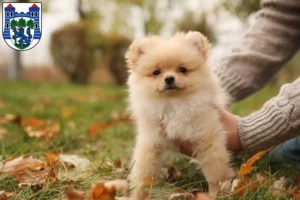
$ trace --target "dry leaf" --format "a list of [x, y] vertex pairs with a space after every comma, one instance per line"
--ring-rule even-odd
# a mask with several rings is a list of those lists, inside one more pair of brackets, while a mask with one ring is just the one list
[[238, 173], [238, 177], [237, 177], [239, 180], [234, 188], [234, 191], [236, 191], [238, 196], [242, 196], [247, 192], [253, 191], [262, 186], [264, 186], [268, 183], [269, 179], [266, 177], [260, 175], [255, 177], [251, 179], [246, 175], [250, 174], [256, 167], [252, 165], [258, 160], [262, 158], [263, 155], [271, 150], [272, 148], [257, 153], [256, 154], [246, 161], [246, 163], [241, 165], [240, 169]]
[[172, 166], [173, 167], [165, 168], [167, 167], [161, 168], [160, 173], [160, 178], [166, 180], [171, 181], [169, 182], [174, 182], [179, 179], [183, 178], [183, 173], [174, 167]]
[[96, 184], [92, 186], [92, 189], [89, 196], [87, 200], [114, 200], [116, 195], [116, 189], [113, 187], [108, 188], [103, 184]]
[[182, 199], [189, 200], [196, 200], [195, 196], [193, 195], [195, 194], [189, 193], [174, 193], [170, 195], [168, 199], [169, 200], [178, 200]]
[[300, 188], [296, 186], [297, 187], [289, 188], [287, 189], [286, 192], [288, 194], [294, 198], [296, 200], [300, 200]]
[[42, 120], [34, 118], [24, 118], [22, 121], [21, 125], [25, 131], [30, 137], [43, 138], [50, 140], [54, 138], [58, 133], [60, 130], [60, 125], [58, 120]]
[[128, 196], [129, 194], [129, 184], [127, 180], [119, 179], [115, 180], [113, 180], [105, 182], [104, 185], [105, 187], [110, 188], [115, 188], [116, 191], [119, 192], [125, 196]]
[[7, 200], [11, 199], [12, 196], [13, 198], [14, 193], [10, 192], [0, 191], [0, 200]]
[[150, 178], [145, 178], [144, 181], [144, 187], [149, 186], [157, 184], [156, 183], [155, 179], [152, 177], [148, 177]]
[[54, 153], [50, 153], [50, 152], [46, 154], [46, 161], [48, 166], [54, 166], [59, 160], [58, 154]]
[[86, 170], [89, 166], [90, 165], [90, 161], [88, 159], [79, 157], [80, 156], [74, 155], [68, 155], [60, 154], [58, 157], [58, 158], [60, 162], [72, 167], [73, 167], [82, 171]]
[[65, 188], [64, 191], [65, 195], [66, 195], [68, 200], [84, 200], [84, 196], [83, 198], [84, 192], [76, 190], [72, 188]]
[[87, 134], [91, 136], [95, 136], [99, 131], [103, 131], [104, 130], [111, 127], [111, 124], [107, 124], [103, 123], [105, 124], [95, 123], [91, 125], [88, 130]]
[[257, 167], [253, 166], [254, 162], [255, 162], [260, 159], [261, 159], [263, 155], [271, 150], [273, 148], [271, 148], [267, 149], [267, 150], [256, 153], [256, 154], [246, 161], [246, 163], [241, 165], [238, 175], [243, 178], [245, 176], [249, 174]]
[[226, 181], [221, 181], [219, 182], [220, 192], [222, 195], [225, 194], [229, 194], [231, 191], [233, 183], [232, 180], [224, 180]]
[[122, 167], [122, 163], [121, 159], [119, 159], [115, 161], [115, 164], [117, 168], [121, 168]]
[[18, 124], [22, 123], [21, 122], [21, 117], [20, 115], [6, 114], [4, 116], [0, 116], [0, 125], [2, 124], [6, 124], [10, 122], [14, 122]]
[[49, 170], [46, 165], [46, 163], [38, 159], [32, 157], [32, 156], [29, 156], [25, 157], [19, 157], [13, 158], [7, 161], [3, 164], [0, 164], [0, 174], [10, 174], [15, 177], [17, 181], [23, 184], [33, 185], [37, 185], [45, 183], [48, 178], [49, 174]]

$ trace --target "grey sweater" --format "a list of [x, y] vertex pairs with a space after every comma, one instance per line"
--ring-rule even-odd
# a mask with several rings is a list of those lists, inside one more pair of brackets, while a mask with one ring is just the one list
[[[228, 55], [223, 58], [216, 66], [216, 73], [219, 78], [222, 85], [229, 95], [232, 103], [245, 98], [263, 87], [300, 48], [300, 0], [262, 0], [262, 8], [259, 12], [255, 23], [246, 33], [238, 45], [235, 46]], [[261, 109], [248, 116], [238, 118], [238, 128], [242, 146], [246, 152], [253, 153], [280, 143], [290, 138], [300, 135], [300, 77], [292, 83], [283, 85], [279, 94], [265, 103]]]

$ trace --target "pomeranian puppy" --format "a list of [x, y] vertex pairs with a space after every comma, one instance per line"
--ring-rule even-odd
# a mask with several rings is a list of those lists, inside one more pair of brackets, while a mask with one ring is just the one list
[[188, 32], [187, 34], [181, 33], [177, 34], [169, 40], [164, 40], [158, 37], [152, 37], [135, 40], [131, 45], [125, 56], [129, 69], [129, 77], [128, 81], [129, 91], [129, 108], [137, 125], [136, 145], [133, 155], [133, 167], [131, 173], [130, 178], [135, 188], [132, 195], [133, 199], [139, 200], [143, 199], [144, 194], [143, 187], [145, 180], [155, 175], [159, 170], [162, 157], [167, 150], [179, 150], [173, 141], [188, 141], [192, 144], [193, 156], [197, 164], [202, 171], [209, 185], [209, 195], [213, 196], [217, 195], [219, 188], [219, 182], [229, 178], [234, 174], [229, 165], [230, 161], [230, 155], [226, 148], [226, 133], [219, 119], [219, 115], [214, 106], [224, 107], [226, 103], [224, 94], [221, 89], [216, 78], [207, 65], [207, 60], [209, 44], [207, 39], [200, 32]]

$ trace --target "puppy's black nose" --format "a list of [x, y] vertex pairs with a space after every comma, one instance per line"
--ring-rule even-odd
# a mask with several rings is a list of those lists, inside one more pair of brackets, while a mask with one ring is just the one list
[[170, 84], [174, 83], [175, 79], [173, 76], [169, 76], [165, 78], [165, 83]]

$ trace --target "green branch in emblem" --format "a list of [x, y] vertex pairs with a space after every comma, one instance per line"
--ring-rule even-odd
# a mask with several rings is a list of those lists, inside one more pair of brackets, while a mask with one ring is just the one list
[[26, 27], [26, 20], [22, 18], [18, 20], [18, 27], [20, 28], [22, 28]]
[[28, 28], [33, 29], [34, 25], [34, 22], [31, 18], [28, 22], [27, 20], [27, 27], [30, 27]]
[[13, 29], [17, 27], [18, 26], [18, 22], [14, 19], [13, 19], [10, 24], [11, 29]]

